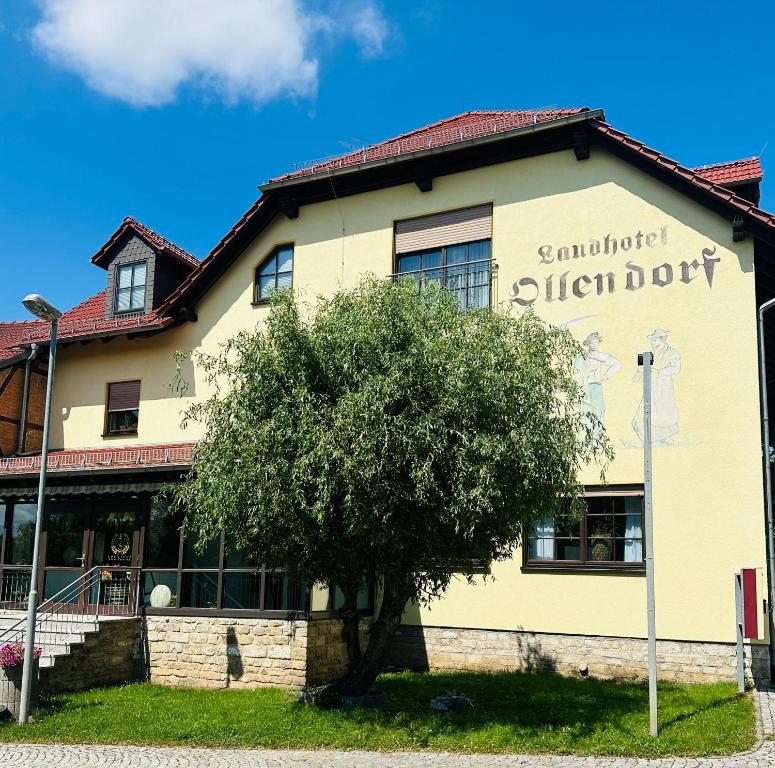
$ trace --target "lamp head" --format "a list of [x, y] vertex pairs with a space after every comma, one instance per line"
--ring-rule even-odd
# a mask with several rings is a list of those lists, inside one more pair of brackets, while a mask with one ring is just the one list
[[22, 302], [27, 310], [40, 319], [49, 322], [53, 322], [57, 321], [62, 317], [62, 313], [44, 298], [38, 294], [30, 294], [24, 298]]

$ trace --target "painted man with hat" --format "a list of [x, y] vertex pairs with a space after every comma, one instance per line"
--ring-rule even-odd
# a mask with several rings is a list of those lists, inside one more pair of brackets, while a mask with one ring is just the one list
[[[670, 444], [670, 438], [678, 433], [678, 410], [675, 396], [674, 377], [681, 372], [681, 356], [679, 351], [668, 344], [668, 331], [656, 328], [648, 337], [653, 355], [652, 367], [652, 440], [656, 443]], [[643, 404], [642, 398], [632, 426], [639, 438], [643, 440]], [[642, 380], [642, 370], [639, 369], [636, 379]]]
[[602, 426], [605, 427], [605, 403], [602, 383], [611, 378], [621, 369], [621, 362], [613, 356], [600, 350], [600, 345], [603, 340], [599, 332], [591, 332], [582, 343], [586, 350], [584, 354], [577, 357], [574, 363], [574, 375], [577, 382], [583, 391], [582, 411], [596, 416]]

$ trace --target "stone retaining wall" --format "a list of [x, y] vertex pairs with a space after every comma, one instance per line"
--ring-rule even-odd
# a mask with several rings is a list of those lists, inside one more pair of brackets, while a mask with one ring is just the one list
[[[550, 634], [513, 631], [421, 626], [402, 626], [394, 642], [389, 664], [415, 669], [532, 671], [553, 672], [566, 675], [579, 675], [579, 667], [586, 666], [590, 675], [603, 678], [647, 678], [647, 643], [644, 639]], [[659, 641], [657, 645], [659, 680], [679, 682], [705, 682], [735, 679], [736, 661], [734, 645], [721, 643]], [[769, 678], [768, 649], [766, 645], [746, 644], [746, 674], [749, 679], [763, 680]]]
[[341, 622], [335, 619], [309, 621], [307, 641], [307, 684], [314, 685], [322, 684], [344, 673], [346, 668], [347, 656], [346, 648], [341, 636]]
[[99, 631], [85, 634], [85, 642], [72, 645], [69, 655], [57, 656], [53, 667], [40, 669], [40, 686], [43, 693], [84, 690], [100, 686], [116, 685], [136, 679], [135, 659], [138, 640], [139, 618], [102, 620], [99, 624]]
[[306, 684], [308, 621], [291, 621], [274, 619], [167, 616], [149, 616], [145, 619], [142, 658], [146, 679], [160, 684], [215, 688], [230, 687], [275, 686], [298, 689]]
[[296, 689], [328, 681], [343, 673], [346, 665], [346, 651], [341, 636], [340, 620], [327, 618], [291, 621], [273, 619], [155, 616], [147, 616], [143, 629], [143, 640], [138, 655], [145, 679], [162, 684], [210, 688], [233, 687], [275, 686]]

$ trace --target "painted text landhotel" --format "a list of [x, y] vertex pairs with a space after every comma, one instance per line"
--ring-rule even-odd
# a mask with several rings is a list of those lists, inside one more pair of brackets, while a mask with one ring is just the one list
[[[775, 295], [775, 217], [758, 208], [761, 174], [758, 158], [688, 169], [610, 126], [599, 109], [469, 112], [262, 184], [260, 198], [202, 261], [129, 217], [90, 259], [104, 273], [105, 289], [66, 313], [60, 324], [44, 532], [39, 563], [31, 562], [49, 327], [37, 320], [0, 324], [0, 632], [21, 618], [31, 568], [39, 568], [44, 596], [100, 618], [89, 631], [67, 641], [42, 667], [50, 688], [66, 688], [139, 678], [184, 685], [302, 685], [332, 677], [343, 665], [336, 589], [296, 582], [225, 546], [225, 533], [200, 553], [154, 494], [188, 469], [199, 426], [180, 426], [185, 408], [210, 394], [203, 372], [175, 352], [213, 351], [239, 331], [254, 329], [266, 316], [269, 291], [286, 287], [305, 300], [353, 286], [367, 273], [440, 280], [467, 307], [531, 308], [550, 323], [568, 329], [581, 345], [574, 369], [588, 408], [601, 419], [617, 453], [603, 486], [595, 468], [584, 478], [587, 512], [579, 522], [543, 519], [509, 560], [492, 564], [492, 579], [458, 580], [430, 610], [407, 606], [392, 662], [417, 668], [542, 669], [607, 676], [646, 674], [642, 385], [636, 355], [653, 350], [654, 545], [660, 677], [667, 680], [733, 679], [735, 627], [733, 574], [743, 568], [758, 569], [765, 598], [767, 569], [756, 307]], [[750, 673], [769, 676], [765, 614], [760, 613], [760, 638], [746, 645]], [[365, 590], [359, 604], [365, 618], [373, 611], [374, 593]]]

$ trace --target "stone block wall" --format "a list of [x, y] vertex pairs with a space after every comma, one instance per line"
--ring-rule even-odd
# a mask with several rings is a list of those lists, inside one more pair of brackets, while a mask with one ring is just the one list
[[[343, 674], [347, 664], [347, 651], [341, 636], [341, 622], [337, 619], [314, 619], [310, 621], [308, 626], [307, 667], [307, 685], [317, 685], [327, 682]], [[370, 619], [363, 619], [360, 626], [362, 649], [366, 645], [370, 623]]]
[[161, 684], [211, 688], [273, 686], [295, 689], [326, 682], [343, 673], [346, 665], [346, 651], [341, 636], [341, 625], [337, 619], [326, 618], [292, 621], [273, 619], [155, 616], [145, 618], [142, 643], [138, 650], [139, 666], [144, 669], [143, 678]]
[[[645, 639], [549, 634], [516, 631], [488, 630], [422, 626], [402, 626], [395, 640], [389, 663], [393, 666], [424, 670], [483, 670], [553, 672], [566, 675], [579, 675], [579, 668], [585, 665], [590, 675], [603, 678], [647, 678], [647, 644]], [[710, 682], [735, 679], [736, 660], [734, 644], [672, 641], [664, 640], [657, 643], [657, 660], [660, 680], [676, 682]], [[747, 678], [757, 680], [769, 678], [768, 651], [767, 645], [745, 644]]]
[[40, 690], [47, 693], [84, 690], [100, 686], [121, 684], [136, 679], [135, 657], [138, 640], [139, 618], [105, 620], [99, 623], [99, 632], [85, 634], [85, 642], [72, 645], [69, 655], [57, 656], [53, 667], [40, 669]]
[[302, 688], [306, 683], [308, 622], [272, 619], [169, 616], [148, 616], [144, 621], [142, 645], [139, 650], [139, 660], [146, 680], [167, 685], [216, 688], [231, 687], [275, 686], [296, 689]]

